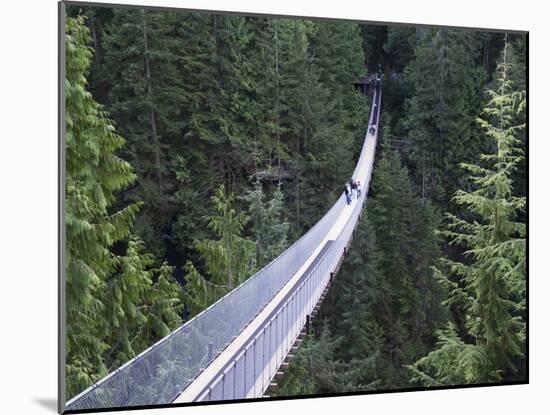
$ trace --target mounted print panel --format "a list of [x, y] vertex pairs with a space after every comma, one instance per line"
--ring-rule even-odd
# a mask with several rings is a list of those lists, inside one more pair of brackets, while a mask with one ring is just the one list
[[61, 274], [60, 413], [189, 405], [211, 402], [264, 400], [527, 383], [527, 109], [527, 33], [500, 29], [473, 29], [116, 5], [60, 2], [61, 95]]

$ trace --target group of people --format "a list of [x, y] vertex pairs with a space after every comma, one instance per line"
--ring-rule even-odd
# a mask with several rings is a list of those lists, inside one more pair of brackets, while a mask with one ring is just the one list
[[351, 177], [346, 181], [345, 186], [345, 192], [347, 204], [349, 205], [353, 199], [354, 195], [358, 200], [361, 195], [361, 186], [360, 181], [356, 181]]

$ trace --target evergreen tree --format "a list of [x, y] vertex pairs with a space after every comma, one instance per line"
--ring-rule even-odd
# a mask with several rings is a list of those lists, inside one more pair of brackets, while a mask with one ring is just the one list
[[138, 240], [130, 240], [125, 256], [116, 258], [117, 266], [112, 274], [108, 276], [106, 283], [107, 287], [103, 294], [102, 302], [106, 304], [104, 316], [107, 327], [108, 336], [105, 341], [110, 347], [110, 351], [107, 355], [106, 362], [109, 368], [113, 370], [137, 354], [133, 346], [134, 337], [139, 327], [146, 321], [145, 312], [139, 305], [141, 300], [149, 286], [150, 280], [146, 267], [151, 263], [152, 259], [151, 255], [143, 255], [143, 243]]
[[168, 335], [182, 324], [183, 298], [183, 292], [181, 287], [173, 276], [173, 267], [171, 267], [165, 262], [158, 268], [154, 268], [150, 269], [150, 278], [151, 282], [144, 296], [147, 309], [145, 316], [145, 320], [138, 330], [134, 340], [136, 350], [142, 351], [149, 347], [153, 341], [157, 341]]
[[526, 198], [514, 196], [512, 177], [522, 157], [518, 135], [526, 125], [515, 123], [516, 114], [525, 110], [524, 92], [516, 90], [508, 77], [509, 65], [506, 59], [506, 49], [505, 45], [504, 61], [499, 68], [498, 91], [488, 90], [490, 100], [483, 112], [485, 118], [478, 120], [487, 138], [496, 144], [496, 152], [482, 156], [480, 165], [461, 163], [462, 167], [470, 173], [474, 189], [470, 191], [458, 190], [453, 200], [475, 217], [467, 220], [448, 213], [448, 225], [441, 233], [448, 238], [451, 244], [462, 248], [466, 260], [460, 262], [447, 259], [442, 260], [443, 266], [436, 269], [437, 275], [451, 292], [445, 304], [463, 309], [464, 317], [439, 333], [439, 347], [410, 367], [413, 380], [427, 385], [489, 382], [520, 378], [524, 375], [526, 270], [525, 223], [517, 221], [518, 214], [525, 209]]
[[480, 140], [477, 126], [473, 120], [481, 109], [484, 76], [483, 69], [475, 64], [480, 52], [480, 44], [476, 36], [471, 33], [446, 29], [430, 29], [423, 33], [415, 49], [415, 57], [406, 69], [405, 74], [413, 89], [413, 93], [406, 106], [406, 125], [413, 147], [411, 158], [416, 172], [415, 181], [422, 190], [422, 198], [429, 197], [441, 204], [446, 203], [455, 190], [465, 186], [461, 171], [457, 167], [458, 163], [464, 161], [474, 161], [485, 148], [485, 142]]
[[255, 242], [240, 236], [248, 219], [243, 212], [237, 213], [233, 205], [234, 197], [227, 194], [222, 184], [212, 199], [218, 214], [207, 217], [208, 227], [220, 238], [216, 240], [199, 240], [195, 241], [196, 248], [204, 263], [204, 277], [191, 262], [186, 262], [185, 291], [189, 301], [189, 310], [191, 314], [195, 314], [207, 307], [216, 300], [239, 285], [252, 275], [256, 267], [255, 258]]
[[137, 238], [133, 238], [129, 242], [124, 256], [117, 257], [117, 266], [106, 282], [106, 289], [101, 300], [105, 305], [104, 321], [107, 327], [107, 335], [105, 342], [111, 346], [105, 356], [105, 363], [112, 371], [120, 366], [156, 341], [167, 335], [182, 323], [181, 314], [182, 308], [182, 289], [172, 276], [172, 268], [164, 264], [158, 269], [152, 268], [155, 259], [152, 254], [144, 252], [144, 242]]
[[304, 45], [304, 51], [295, 54], [302, 57], [296, 62], [291, 62], [292, 68], [297, 68], [299, 74], [291, 76], [303, 79], [297, 83], [302, 87], [297, 91], [289, 91], [295, 103], [290, 107], [298, 109], [294, 111], [293, 125], [287, 125], [286, 130], [291, 132], [295, 147], [292, 163], [294, 174], [294, 201], [295, 208], [293, 218], [300, 233], [309, 228], [319, 219], [339, 195], [342, 183], [349, 175], [362, 144], [362, 138], [368, 115], [366, 98], [353, 88], [351, 84], [365, 71], [361, 46], [361, 35], [358, 25], [319, 22], [309, 29], [310, 46]]
[[82, 18], [67, 18], [66, 37], [66, 134], [65, 138], [66, 152], [66, 228], [67, 352], [67, 396], [72, 396], [86, 387], [99, 377], [106, 374], [106, 367], [100, 356], [110, 347], [104, 342], [104, 323], [102, 318], [104, 307], [99, 294], [104, 288], [108, 276], [114, 269], [117, 261], [110, 249], [114, 243], [127, 237], [130, 233], [133, 220], [139, 205], [134, 203], [118, 210], [112, 210], [116, 192], [133, 182], [136, 178], [130, 165], [115, 154], [125, 141], [115, 133], [113, 125], [103, 110], [93, 99], [87, 88], [86, 76], [93, 53], [89, 47], [89, 35]]
[[[502, 48], [499, 58], [500, 63], [506, 59], [507, 65], [507, 79], [514, 85], [514, 89], [520, 91], [526, 91], [526, 35], [515, 37], [509, 34], [501, 34], [500, 37], [505, 40], [506, 48]], [[526, 158], [522, 158], [518, 163], [517, 168], [514, 172], [512, 177], [514, 185], [514, 189], [513, 193], [519, 196], [526, 196], [527, 174], [527, 167]], [[528, 121], [526, 111], [519, 111], [512, 115], [513, 119], [512, 123], [517, 125], [524, 124]], [[517, 138], [522, 142], [517, 144], [525, 153], [527, 144], [526, 129], [522, 129], [517, 132]], [[497, 69], [492, 80], [488, 87], [493, 90], [498, 90], [499, 86], [499, 74]]]
[[417, 37], [416, 33], [418, 29], [413, 27], [389, 26], [387, 29], [387, 38], [382, 47], [387, 59], [387, 65], [392, 72], [401, 73], [408, 64], [414, 57], [414, 48], [416, 43]]
[[281, 190], [281, 185], [277, 186], [270, 201], [265, 202], [265, 196], [261, 182], [257, 178], [254, 184], [254, 189], [249, 191], [244, 198], [249, 202], [249, 221], [251, 224], [252, 235], [256, 244], [256, 262], [259, 267], [265, 265], [284, 251], [288, 244], [287, 239], [289, 224], [284, 221], [283, 213], [284, 203], [284, 196]]
[[384, 236], [377, 238], [378, 264], [380, 272], [380, 295], [375, 298], [373, 307], [376, 322], [383, 330], [384, 347], [382, 351], [384, 358], [389, 364], [389, 376], [385, 376], [383, 387], [404, 387], [409, 385], [401, 365], [412, 361], [426, 351], [430, 343], [434, 327], [437, 323], [437, 292], [434, 288], [429, 267], [437, 251], [434, 239], [430, 232], [433, 228], [434, 219], [429, 207], [414, 195], [411, 182], [396, 153], [386, 148], [376, 166], [372, 186], [375, 195], [367, 205], [376, 234]]
[[275, 396], [287, 396], [345, 392], [360, 390], [357, 385], [357, 378], [360, 372], [360, 368], [340, 361], [336, 358], [336, 351], [341, 339], [332, 336], [328, 325], [325, 320], [321, 325], [317, 335], [312, 329], [306, 337], [297, 354], [295, 359], [289, 367], [289, 371], [278, 390], [275, 392]]
[[353, 367], [361, 367], [358, 382], [364, 386], [361, 390], [368, 390], [375, 389], [380, 382], [384, 369], [385, 362], [381, 359], [383, 347], [383, 330], [376, 318], [376, 299], [383, 294], [380, 280], [381, 276], [378, 266], [378, 258], [380, 254], [376, 249], [376, 233], [368, 215], [359, 223], [352, 247], [335, 281], [333, 292], [328, 300], [331, 304], [335, 304], [335, 308], [330, 310], [335, 327], [335, 333], [342, 338], [337, 351], [337, 356], [347, 362], [351, 362]]
[[109, 75], [110, 87], [107, 105], [121, 132], [129, 141], [122, 154], [134, 167], [139, 178], [135, 186], [125, 191], [123, 195], [126, 201], [142, 200], [145, 204], [137, 220], [136, 227], [139, 234], [146, 242], [147, 248], [162, 258], [165, 254], [165, 246], [169, 233], [170, 220], [176, 207], [172, 195], [176, 189], [177, 183], [171, 171], [173, 148], [178, 146], [183, 125], [182, 107], [185, 103], [184, 89], [178, 66], [179, 58], [177, 54], [178, 38], [174, 36], [177, 20], [176, 13], [154, 12], [142, 10], [114, 9], [112, 20], [103, 34], [105, 70]]
[[[67, 170], [66, 193], [66, 221], [67, 243], [66, 249], [67, 343], [67, 396], [72, 397], [111, 370], [122, 364], [181, 324], [179, 313], [181, 309], [181, 290], [170, 274], [171, 270], [165, 267], [160, 271], [157, 282], [153, 284], [155, 270], [151, 268], [153, 257], [143, 251], [143, 242], [132, 235], [134, 218], [141, 203], [137, 203], [116, 209], [116, 193], [136, 180], [132, 167], [115, 154], [125, 143], [115, 132], [113, 125], [100, 105], [95, 102], [87, 89], [86, 75], [89, 68], [92, 52], [88, 46], [90, 39], [82, 17], [68, 18], [66, 31], [67, 68], [66, 89], [66, 157]], [[143, 330], [148, 325], [154, 329]]]

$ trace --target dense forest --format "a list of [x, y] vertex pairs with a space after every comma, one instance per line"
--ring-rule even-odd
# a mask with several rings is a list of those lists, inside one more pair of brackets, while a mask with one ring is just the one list
[[522, 380], [526, 378], [526, 168], [525, 91], [526, 39], [524, 35], [443, 29], [362, 25], [355, 23], [69, 6], [66, 31], [66, 142], [67, 398], [74, 396], [164, 336], [247, 279], [311, 227], [336, 200], [357, 159], [368, 123], [369, 99], [352, 86], [358, 76], [381, 69], [384, 73], [382, 128], [369, 198], [351, 249], [323, 306], [277, 393], [287, 395]]

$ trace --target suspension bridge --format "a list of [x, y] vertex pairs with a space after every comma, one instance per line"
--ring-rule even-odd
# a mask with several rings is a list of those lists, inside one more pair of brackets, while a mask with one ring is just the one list
[[348, 205], [344, 192], [324, 216], [305, 234], [274, 260], [242, 284], [170, 334], [67, 402], [65, 406], [66, 412], [104, 408], [158, 405], [176, 403], [242, 399], [266, 397], [274, 389], [301, 343], [310, 320], [315, 317], [330, 285], [342, 262], [351, 242], [367, 196], [376, 148], [382, 93], [378, 80], [372, 91], [372, 101], [367, 132], [359, 158], [352, 177], [361, 182], [363, 191]]

